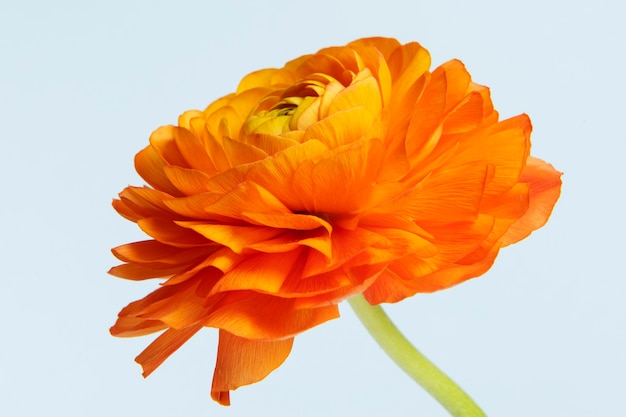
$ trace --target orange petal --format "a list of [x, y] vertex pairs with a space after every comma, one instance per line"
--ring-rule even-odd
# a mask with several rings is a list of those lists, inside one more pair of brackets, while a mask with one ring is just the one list
[[145, 264], [144, 265], [132, 263], [130, 264], [125, 264], [113, 267], [107, 272], [113, 276], [136, 281], [157, 278], [165, 278], [173, 275], [185, 268], [185, 265], [164, 267], [163, 265]]
[[407, 152], [416, 161], [421, 160], [427, 155], [431, 153], [438, 141], [438, 136], [434, 135], [444, 119], [444, 115], [461, 101], [467, 93], [470, 82], [470, 76], [460, 61], [454, 60], [446, 63], [437, 68], [433, 73], [418, 101], [412, 108], [412, 116], [407, 135]]
[[329, 81], [325, 88], [324, 93], [321, 97], [320, 96], [318, 115], [317, 119], [320, 120], [324, 118], [329, 116], [329, 109], [332, 104], [335, 97], [346, 88], [341, 82], [334, 80], [336, 81]]
[[223, 138], [222, 145], [226, 156], [230, 162], [231, 166], [237, 166], [261, 160], [268, 156], [264, 151], [249, 144], [237, 140], [233, 140], [229, 138]]
[[[313, 158], [327, 151], [327, 147], [317, 140], [310, 140], [300, 145], [291, 147], [268, 158], [251, 168], [247, 173], [246, 177], [251, 181], [270, 191], [275, 196], [293, 211], [300, 211], [305, 209], [301, 200], [302, 196], [297, 193], [293, 186], [294, 180], [294, 173], [304, 162]], [[252, 211], [248, 208], [243, 211], [249, 212]]]
[[[253, 72], [245, 76], [240, 82], [237, 89], [237, 93], [238, 95], [247, 90], [252, 90], [259, 87], [264, 87], [277, 85], [287, 85], [293, 83], [295, 80], [290, 72], [280, 69], [270, 68]], [[259, 101], [257, 99], [253, 101]]]
[[257, 224], [269, 227], [275, 228], [295, 230], [312, 230], [320, 228], [326, 229], [329, 234], [332, 230], [331, 224], [319, 217], [313, 215], [286, 213], [258, 213], [244, 212], [242, 214], [244, 218], [253, 224]]
[[416, 170], [412, 175], [417, 178], [423, 177], [435, 169], [445, 170], [454, 167], [477, 165], [490, 168], [486, 179], [484, 193], [491, 194], [505, 193], [517, 183], [530, 149], [530, 121], [526, 115], [520, 115], [490, 126], [477, 129], [455, 141], [436, 143], [427, 155], [423, 154], [424, 159], [418, 165]]
[[137, 223], [142, 230], [151, 237], [162, 243], [181, 248], [206, 245], [212, 245], [212, 243], [201, 235], [189, 229], [177, 225], [170, 219], [153, 217], [153, 218], [140, 219]]
[[505, 193], [489, 195], [484, 195], [480, 205], [480, 209], [481, 213], [488, 214], [497, 218], [518, 219], [527, 212], [529, 205], [529, 185], [524, 183], [519, 183], [514, 186]]
[[294, 186], [301, 197], [310, 194], [313, 204], [309, 211], [320, 213], [347, 213], [365, 207], [372, 194], [377, 175], [384, 152], [382, 142], [376, 139], [371, 139], [355, 144], [346, 149], [340, 148], [335, 152], [313, 164], [304, 163], [296, 172], [294, 179]]
[[140, 355], [136, 357], [135, 361], [141, 365], [143, 370], [143, 376], [147, 377], [173, 353], [203, 327], [200, 325], [195, 325], [181, 329], [168, 329], [150, 344]]
[[112, 205], [115, 211], [123, 217], [130, 221], [135, 222], [141, 218], [146, 217], [146, 215], [141, 214], [142, 208], [135, 205], [131, 203], [130, 204], [122, 199], [112, 199]]
[[184, 167], [190, 167], [177, 145], [175, 138], [180, 131], [185, 129], [172, 125], [168, 125], [166, 126], [161, 126], [152, 133], [150, 137], [150, 142], [151, 146], [158, 154], [162, 158], [166, 165], [174, 165]]
[[153, 187], [159, 190], [174, 196], [181, 196], [182, 194], [168, 179], [164, 172], [164, 168], [167, 164], [152, 146], [148, 146], [138, 153], [135, 157], [135, 167], [138, 174], [149, 184]]
[[303, 78], [307, 78], [312, 74], [323, 74], [338, 79], [340, 79], [345, 69], [341, 61], [332, 55], [323, 53], [319, 53], [310, 56], [299, 65], [296, 71], [299, 77]]
[[180, 255], [187, 256], [187, 251], [152, 240], [147, 240], [119, 246], [112, 249], [113, 254], [119, 259], [125, 262], [137, 262], [141, 263], [160, 262], [175, 264], [180, 263], [176, 260]]
[[[430, 241], [436, 245], [438, 253], [435, 257], [442, 263], [442, 268], [463, 258], [477, 249], [491, 236], [496, 224], [496, 220], [490, 215], [479, 214], [474, 221], [446, 222], [445, 219], [437, 222], [421, 222], [421, 226], [434, 237]], [[413, 276], [418, 276], [415, 274], [409, 274], [406, 278]]]
[[139, 280], [150, 278], [164, 278], [182, 272], [186, 272], [218, 250], [218, 246], [204, 246], [193, 248], [178, 248], [152, 240], [121, 245], [112, 249], [113, 255], [128, 264], [112, 268], [109, 273], [113, 275], [128, 279]]
[[520, 182], [529, 184], [530, 188], [529, 195], [529, 206], [527, 212], [515, 223], [509, 228], [505, 235], [501, 240], [503, 245], [508, 245], [516, 242], [526, 237], [533, 231], [543, 226], [548, 219], [556, 202], [560, 196], [561, 182], [560, 178], [562, 174], [554, 169], [551, 165], [537, 158], [530, 157], [521, 175]]
[[415, 294], [415, 290], [411, 286], [406, 284], [394, 271], [387, 269], [380, 274], [375, 281], [363, 294], [367, 301], [372, 305], [376, 305], [382, 303], [394, 303], [402, 300]]
[[430, 292], [448, 288], [467, 280], [481, 275], [490, 269], [499, 251], [500, 245], [495, 245], [489, 252], [485, 253], [481, 260], [466, 264], [456, 264], [450, 267], [439, 270], [429, 275], [412, 280], [412, 284], [417, 292]]
[[124, 317], [136, 317], [149, 320], [157, 320], [172, 328], [181, 329], [203, 322], [204, 318], [209, 312], [204, 302], [212, 284], [222, 275], [213, 269], [197, 275], [193, 278], [176, 285], [163, 286], [142, 299], [131, 303], [120, 311], [119, 316], [121, 321]]
[[382, 103], [381, 92], [377, 81], [373, 76], [369, 76], [361, 80], [355, 82], [351, 85], [337, 93], [328, 109], [328, 114], [331, 115], [341, 111], [345, 111], [356, 108], [364, 108], [373, 116], [377, 115], [382, 110]]
[[386, 273], [381, 274], [376, 281], [363, 294], [370, 304], [375, 305], [384, 302], [397, 302], [414, 295], [418, 293], [432, 292], [451, 287], [468, 279], [479, 276], [487, 271], [491, 266], [497, 255], [499, 247], [494, 247], [482, 261], [466, 265], [454, 264], [446, 268], [440, 269], [436, 269], [433, 273], [411, 277], [404, 276], [393, 269], [389, 269]]
[[393, 38], [383, 37], [369, 37], [367, 38], [362, 38], [349, 43], [348, 46], [355, 47], [371, 47], [375, 48], [381, 52], [387, 59], [393, 51], [397, 48], [401, 46], [400, 42]]
[[[161, 303], [165, 300], [171, 299], [172, 297], [176, 297], [179, 292], [183, 292], [190, 287], [190, 284], [186, 283], [184, 285], [164, 287], [166, 286], [161, 287], [147, 295], [142, 299], [131, 302], [118, 313], [118, 317], [142, 317], [147, 309], [152, 305]], [[144, 319], [151, 319], [158, 320], [161, 318], [156, 316], [148, 317], [143, 316]], [[197, 282], [192, 284], [197, 285]]]
[[278, 294], [280, 297], [294, 297], [294, 308], [301, 309], [316, 308], [322, 306], [335, 305], [349, 297], [363, 292], [375, 280], [377, 276], [385, 267], [385, 265], [362, 265], [360, 266], [340, 268], [311, 277], [305, 279], [293, 277], [286, 281]]
[[246, 135], [246, 141], [257, 148], [261, 149], [268, 155], [273, 155], [279, 152], [296, 145], [300, 142], [290, 138], [280, 136], [257, 133], [255, 134]]
[[110, 332], [113, 336], [120, 337], [133, 337], [146, 335], [167, 329], [167, 326], [159, 320], [139, 318], [140, 317], [124, 316], [119, 318], [113, 327], [111, 327]]
[[268, 253], [283, 253], [295, 250], [303, 246], [309, 247], [317, 251], [328, 259], [332, 258], [332, 250], [331, 237], [327, 230], [319, 229], [312, 231], [289, 231], [273, 239], [249, 246], [252, 250]]
[[431, 58], [429, 52], [418, 43], [413, 42], [408, 44], [397, 47], [393, 49], [387, 59], [392, 79], [394, 80], [392, 96], [400, 98], [405, 96], [407, 91], [415, 84], [415, 82], [427, 73], [431, 63]]
[[475, 129], [483, 123], [484, 115], [484, 98], [482, 94], [478, 92], [473, 92], [464, 98], [446, 117], [443, 122], [443, 134], [456, 134], [465, 133]]
[[[222, 146], [221, 138], [218, 139], [214, 134], [210, 132], [207, 125], [210, 121], [197, 117], [189, 121], [189, 128], [193, 135], [199, 143], [190, 143], [182, 142], [182, 136], [179, 140], [179, 147], [184, 148], [180, 150], [185, 153], [197, 152], [196, 156], [189, 156], [190, 163], [194, 168], [202, 170], [210, 174], [221, 172], [229, 169], [230, 165]], [[197, 146], [202, 146], [205, 150], [197, 150]]]
[[419, 270], [423, 270], [423, 274], [415, 277], [412, 279], [408, 279], [390, 266], [377, 277], [374, 283], [365, 290], [363, 294], [370, 304], [375, 305], [382, 303], [394, 303], [414, 295], [418, 292], [431, 292], [431, 290], [425, 289], [430, 284], [423, 277], [428, 276], [428, 273], [437, 269], [436, 265], [422, 261], [421, 259], [415, 259], [411, 266], [415, 271]]
[[178, 149], [190, 168], [192, 168], [208, 172], [216, 172], [216, 167], [212, 162], [216, 155], [211, 155], [208, 150], [207, 142], [209, 138], [204, 119], [201, 117], [203, 113], [195, 111], [192, 119], [185, 121], [185, 113], [179, 117], [179, 122], [182, 127], [184, 123], [188, 128], [178, 127], [172, 130], [172, 134]]
[[202, 279], [204, 283], [208, 282], [213, 283], [217, 280], [222, 273], [230, 270], [244, 258], [244, 256], [236, 254], [228, 248], [224, 247], [216, 247], [215, 251], [192, 267], [182, 271], [168, 279], [166, 282], [162, 283], [163, 286], [176, 285], [192, 278], [197, 278]]
[[205, 219], [209, 220], [213, 218], [209, 214], [205, 213], [205, 208], [216, 201], [223, 196], [223, 193], [217, 192], [208, 192], [179, 198], [164, 200], [164, 202], [169, 211], [179, 215], [178, 217], [184, 216], [183, 217], [199, 219]]
[[122, 202], [136, 213], [140, 217], [165, 217], [169, 215], [170, 211], [163, 201], [173, 198], [172, 196], [164, 192], [146, 187], [137, 187], [129, 186], [120, 193], [120, 198]]
[[240, 290], [252, 290], [264, 293], [272, 294], [277, 293], [285, 281], [290, 275], [294, 274], [299, 276], [302, 268], [297, 262], [299, 258], [301, 250], [299, 248], [289, 253], [265, 253], [249, 255], [232, 269], [223, 275], [213, 288], [211, 293]]
[[330, 259], [318, 252], [311, 252], [306, 262], [302, 273], [302, 277], [307, 279], [313, 276], [333, 270], [343, 265], [365, 251], [370, 247], [377, 244], [384, 244], [390, 242], [384, 236], [364, 228], [358, 228], [354, 230], [348, 230], [336, 228], [331, 235], [332, 249], [332, 256]]
[[265, 241], [269, 239], [273, 238], [282, 233], [280, 229], [247, 225], [248, 226], [238, 226], [226, 224], [210, 224], [205, 222], [185, 221], [177, 221], [176, 224], [194, 231], [212, 241], [220, 244], [229, 248], [236, 253], [242, 253], [243, 250], [253, 244]]
[[177, 166], [164, 166], [164, 172], [169, 181], [182, 193], [186, 195], [193, 195], [207, 192], [211, 190], [207, 186], [211, 177], [204, 172], [194, 169], [184, 168]]
[[277, 339], [290, 337], [332, 319], [339, 317], [338, 309], [336, 305], [307, 309], [297, 309], [292, 299], [284, 299], [271, 295], [261, 294], [249, 291], [237, 291], [224, 294], [218, 303], [211, 307], [213, 311], [206, 320], [206, 326], [223, 329], [239, 336], [251, 339]]
[[224, 330], [220, 330], [216, 364], [212, 384], [211, 395], [214, 400], [223, 405], [230, 405], [229, 391], [234, 390], [244, 385], [248, 385], [259, 381], [263, 379], [282, 364], [288, 356], [292, 348], [293, 338], [281, 340], [271, 340], [265, 341], [245, 339], [234, 335]]
[[465, 221], [472, 221], [477, 217], [486, 180], [487, 169], [484, 163], [477, 162], [457, 165], [450, 163], [434, 171], [411, 191], [406, 209], [398, 207], [402, 212], [406, 212], [419, 222], [421, 220], [439, 220], [444, 219], [448, 222]]
[[521, 114], [493, 125], [485, 133], [478, 129], [466, 140], [460, 142], [459, 154], [454, 161], [461, 161], [465, 160], [480, 161], [481, 159], [494, 167], [493, 175], [488, 179], [485, 189], [485, 193], [505, 193], [519, 181], [520, 175], [530, 151], [530, 135], [532, 126], [527, 115]]
[[353, 47], [362, 61], [363, 61], [363, 66], [368, 69], [377, 81], [382, 100], [383, 107], [388, 106], [391, 98], [392, 81], [390, 71], [388, 66], [381, 51], [375, 48], [355, 45]]
[[359, 107], [335, 113], [318, 122], [313, 124], [306, 129], [303, 139], [305, 141], [316, 139], [325, 144], [328, 148], [333, 149], [346, 144], [354, 143], [364, 137], [367, 132], [371, 130], [374, 120], [374, 115], [364, 107]]
[[[369, 230], [385, 238], [385, 240], [371, 245], [363, 254], [366, 255], [361, 261], [371, 264], [376, 264], [386, 262], [400, 258], [408, 254], [412, 254], [424, 258], [428, 258], [434, 256], [438, 251], [433, 243], [418, 234], [412, 233], [404, 230], [391, 228], [368, 228]], [[350, 265], [354, 265], [353, 261]]]
[[204, 212], [211, 215], [217, 220], [242, 219], [242, 212], [275, 213], [291, 213], [291, 210], [284, 205], [279, 199], [266, 189], [255, 183], [248, 181], [239, 184], [215, 202], [204, 208]]
[[[222, 140], [226, 137], [236, 137], [240, 127], [244, 121], [236, 109], [230, 106], [225, 106], [206, 116], [206, 128], [209, 134], [208, 136], [215, 139], [214, 143], [219, 148], [221, 148]], [[218, 167], [221, 170], [226, 169], [231, 166], [229, 163], [228, 159], [225, 158]], [[217, 165], [218, 161], [213, 157], [213, 162]], [[223, 156], [218, 153], [217, 155]]]

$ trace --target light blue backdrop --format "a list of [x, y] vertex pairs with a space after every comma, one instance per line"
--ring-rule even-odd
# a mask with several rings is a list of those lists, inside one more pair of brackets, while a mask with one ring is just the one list
[[223, 409], [209, 398], [217, 335], [209, 329], [196, 336], [145, 381], [133, 359], [151, 339], [114, 339], [107, 332], [121, 306], [147, 293], [156, 283], [138, 284], [109, 277], [105, 271], [116, 263], [108, 248], [144, 238], [134, 225], [120, 218], [110, 207], [110, 200], [127, 184], [141, 184], [131, 162], [156, 127], [174, 122], [182, 111], [201, 107], [235, 88], [242, 75], [262, 67], [277, 66], [299, 55], [364, 36], [388, 35], [405, 42], [417, 40], [431, 51], [435, 66], [455, 56], [463, 60], [477, 82], [491, 86], [494, 101], [504, 118], [526, 111], [534, 120], [533, 153], [565, 172], [563, 194], [548, 225], [522, 243], [504, 250], [492, 270], [483, 277], [441, 293], [417, 296], [387, 310], [411, 340], [473, 395], [490, 416], [532, 417], [620, 415], [623, 411], [626, 367], [624, 240], [625, 68], [623, 7], [619, 1], [353, 1], [101, 1], [1, 1], [0, 6], [0, 199], [0, 255], [2, 260], [0, 362], [0, 416], [22, 416], [350, 416], [354, 415], [445, 416], [445, 412], [387, 359], [345, 305], [340, 318], [297, 337], [292, 355], [280, 369], [261, 383], [233, 392], [233, 407]]

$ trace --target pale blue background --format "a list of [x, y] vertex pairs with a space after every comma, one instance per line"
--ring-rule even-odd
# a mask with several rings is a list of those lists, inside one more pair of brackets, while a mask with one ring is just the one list
[[0, 24], [1, 257], [0, 416], [346, 416], [350, 415], [445, 416], [445, 412], [387, 359], [344, 304], [341, 319], [323, 325], [297, 338], [292, 355], [280, 369], [261, 383], [233, 392], [231, 408], [218, 407], [209, 397], [217, 334], [209, 329], [194, 338], [145, 381], [133, 359], [151, 339], [114, 339], [107, 332], [121, 306], [147, 293], [155, 283], [139, 284], [108, 277], [106, 270], [116, 263], [108, 248], [144, 238], [137, 228], [114, 213], [109, 202], [126, 184], [140, 184], [131, 160], [157, 126], [174, 122], [182, 111], [200, 107], [233, 90], [242, 75], [262, 67], [277, 66], [299, 55], [369, 35], [391, 35], [405, 42], [417, 40], [431, 51], [434, 65], [455, 57], [463, 60], [477, 82], [489, 85], [497, 108], [507, 117], [527, 111], [535, 125], [533, 153], [565, 172], [563, 195], [548, 226], [520, 244], [504, 250], [492, 270], [483, 277], [438, 294], [418, 296], [387, 309], [396, 322], [419, 347], [472, 394], [490, 416], [522, 417], [623, 415], [626, 365], [624, 241], [625, 67], [625, 12], [618, 1], [337, 1], [101, 1], [0, 1]]

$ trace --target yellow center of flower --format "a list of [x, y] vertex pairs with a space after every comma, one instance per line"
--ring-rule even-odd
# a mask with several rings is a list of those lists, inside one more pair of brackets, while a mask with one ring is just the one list
[[309, 125], [319, 120], [317, 114], [310, 110], [314, 110], [315, 106], [311, 106], [320, 98], [309, 96], [303, 97], [292, 97], [284, 98], [267, 110], [261, 110], [248, 117], [243, 125], [243, 132], [246, 134], [258, 134], [283, 135], [289, 131], [298, 130], [303, 130]]
[[[310, 78], [301, 80], [288, 88], [271, 93], [262, 100], [243, 125], [243, 133], [248, 134], [257, 133], [275, 135], [283, 135], [290, 131], [303, 131], [312, 124], [317, 122], [326, 116], [328, 107], [338, 93], [346, 88], [355, 78], [354, 74], [344, 74], [346, 79], [341, 82], [331, 76], [324, 74], [312, 74]], [[371, 75], [369, 71], [364, 71], [362, 75]]]

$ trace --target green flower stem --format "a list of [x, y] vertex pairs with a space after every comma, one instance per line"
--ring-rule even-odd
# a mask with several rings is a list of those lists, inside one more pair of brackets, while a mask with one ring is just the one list
[[486, 417], [485, 413], [477, 405], [462, 389], [413, 346], [402, 334], [389, 318], [380, 306], [371, 306], [361, 294], [348, 300], [351, 306], [363, 324], [382, 348], [396, 363], [403, 370], [432, 396], [454, 417]]

